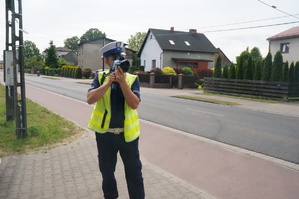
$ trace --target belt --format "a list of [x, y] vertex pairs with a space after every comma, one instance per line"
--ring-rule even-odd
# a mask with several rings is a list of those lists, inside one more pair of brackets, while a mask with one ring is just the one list
[[116, 134], [120, 134], [120, 133], [124, 132], [124, 128], [110, 128], [106, 131], [108, 132]]

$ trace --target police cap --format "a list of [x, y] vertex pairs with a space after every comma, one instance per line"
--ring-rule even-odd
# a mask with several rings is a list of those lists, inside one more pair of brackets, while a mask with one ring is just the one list
[[99, 50], [100, 54], [104, 57], [106, 57], [112, 54], [119, 53], [123, 52], [124, 44], [122, 41], [117, 41], [109, 43], [104, 46]]

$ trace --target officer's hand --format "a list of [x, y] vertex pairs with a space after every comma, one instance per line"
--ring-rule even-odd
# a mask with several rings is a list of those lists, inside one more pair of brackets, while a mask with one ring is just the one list
[[117, 73], [113, 72], [109, 75], [109, 84], [111, 84], [116, 81], [116, 74]]
[[117, 66], [115, 73], [116, 73], [116, 81], [121, 84], [126, 82], [125, 79], [125, 74], [122, 70], [120, 66]]

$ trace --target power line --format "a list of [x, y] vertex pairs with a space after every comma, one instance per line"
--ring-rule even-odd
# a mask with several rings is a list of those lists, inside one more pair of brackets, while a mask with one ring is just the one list
[[[289, 17], [289, 15], [287, 16], [276, 17], [261, 19], [248, 21], [240, 22], [226, 24], [218, 25], [208, 26], [204, 27], [200, 27], [200, 29], [210, 28], [217, 27], [227, 26], [236, 25], [251, 23], [256, 22], [271, 20], [275, 19], [279, 19]], [[299, 14], [295, 14], [295, 16], [298, 15], [299, 15]]]
[[278, 10], [278, 11], [293, 17], [297, 19], [299, 19], [299, 18], [295, 16], [285, 12], [277, 8], [276, 6], [272, 5], [272, 6], [260, 0], [257, 0], [260, 2], [274, 9]]
[[222, 32], [226, 31], [241, 30], [248, 29], [261, 28], [274, 26], [285, 25], [290, 24], [299, 23], [299, 21], [295, 21], [291, 22], [288, 22], [276, 24], [263, 25], [257, 26], [246, 27], [238, 28], [224, 29], [207, 31], [203, 31], [203, 33], [212, 32]]

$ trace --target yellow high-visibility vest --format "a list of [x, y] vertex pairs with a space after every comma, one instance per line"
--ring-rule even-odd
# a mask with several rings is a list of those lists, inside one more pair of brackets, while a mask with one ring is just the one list
[[[110, 100], [111, 88], [109, 88], [100, 100], [96, 102], [91, 117], [89, 121], [88, 128], [95, 131], [99, 133], [106, 133], [109, 127], [110, 122], [111, 118], [111, 102]], [[126, 142], [130, 142], [136, 139], [140, 134], [140, 128], [139, 119], [138, 115], [137, 110], [131, 108], [125, 100], [124, 109], [125, 118], [124, 125], [124, 134], [125, 140]], [[126, 73], [126, 81], [130, 88], [131, 87], [137, 77], [136, 75], [131, 75], [133, 74]], [[104, 72], [100, 72], [98, 75], [98, 79], [100, 83]], [[103, 82], [104, 83], [108, 81], [108, 78], [105, 78]]]

